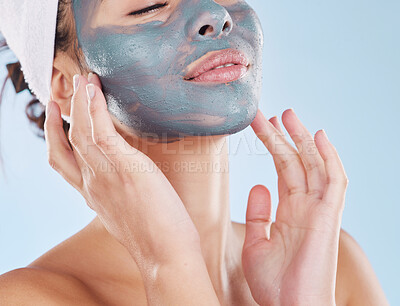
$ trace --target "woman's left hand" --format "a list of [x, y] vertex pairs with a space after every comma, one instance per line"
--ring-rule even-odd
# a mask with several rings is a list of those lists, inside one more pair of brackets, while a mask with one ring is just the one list
[[259, 110], [251, 127], [272, 155], [278, 175], [279, 202], [276, 217], [276, 221], [272, 224], [270, 191], [262, 185], [253, 186], [249, 196], [246, 219], [246, 236], [242, 254], [242, 262], [245, 276], [255, 301], [261, 305], [335, 305], [335, 288], [341, 220], [345, 199], [345, 194], [348, 182], [343, 166], [335, 148], [329, 141], [323, 131], [317, 132], [314, 139], [297, 117], [293, 110], [286, 110], [282, 116], [283, 123], [295, 143], [297, 151], [286, 139], [276, 117], [266, 120]]

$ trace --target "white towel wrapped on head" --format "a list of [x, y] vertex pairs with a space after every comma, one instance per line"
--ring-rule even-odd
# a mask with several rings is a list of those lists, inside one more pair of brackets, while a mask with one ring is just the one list
[[20, 63], [26, 81], [30, 89], [45, 106], [51, 98], [51, 82], [53, 67], [54, 52], [56, 29], [58, 4], [58, 0], [0, 0], [0, 29], [9, 47], [15, 54]]

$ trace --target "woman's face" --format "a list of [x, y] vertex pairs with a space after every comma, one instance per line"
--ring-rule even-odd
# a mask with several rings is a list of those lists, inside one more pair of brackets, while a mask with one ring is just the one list
[[[199, 136], [233, 134], [247, 127], [255, 117], [260, 96], [263, 36], [260, 22], [256, 14], [244, 0], [74, 0], [73, 4], [78, 40], [89, 69], [100, 76], [110, 113], [133, 133], [140, 136], [148, 135], [171, 139], [188, 135]], [[236, 65], [207, 72], [193, 79], [199, 73], [215, 68], [223, 63]], [[206, 67], [200, 68], [205, 63]]]

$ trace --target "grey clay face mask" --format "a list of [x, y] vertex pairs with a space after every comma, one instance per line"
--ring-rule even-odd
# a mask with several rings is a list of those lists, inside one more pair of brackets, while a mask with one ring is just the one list
[[[257, 111], [260, 95], [263, 36], [260, 22], [256, 14], [244, 0], [224, 0], [224, 4], [219, 4], [217, 0], [177, 0], [178, 4], [166, 21], [152, 21], [147, 23], [124, 26], [118, 25], [90, 26], [93, 17], [100, 4], [101, 0], [74, 0], [74, 10], [78, 41], [90, 70], [99, 75], [110, 113], [133, 133], [140, 136], [149, 133], [163, 139], [174, 139], [187, 135], [199, 136], [233, 134], [246, 128], [253, 120]], [[246, 74], [239, 80], [220, 84], [191, 82], [184, 79], [187, 72], [187, 66], [209, 52], [223, 49], [235, 49], [243, 52], [248, 58], [250, 65]], [[211, 25], [215, 32], [207, 35], [201, 32], [201, 28], [206, 25]]]

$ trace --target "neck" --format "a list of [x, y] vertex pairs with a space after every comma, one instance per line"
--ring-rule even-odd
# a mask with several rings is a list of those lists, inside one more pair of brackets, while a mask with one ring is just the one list
[[138, 149], [152, 159], [165, 175], [180, 197], [200, 235], [202, 254], [206, 264], [211, 280], [216, 291], [220, 295], [229, 293], [230, 279], [241, 267], [241, 251], [242, 243], [234, 231], [230, 216], [229, 189], [229, 170], [228, 139], [224, 136], [213, 136], [211, 137], [193, 137], [170, 143], [152, 143], [134, 142], [130, 144]]
[[148, 146], [146, 153], [161, 169], [180, 197], [196, 227], [200, 235], [202, 251], [210, 276], [215, 288], [225, 292], [228, 281], [228, 274], [238, 263], [237, 253], [238, 242], [235, 238], [230, 215], [229, 190], [229, 171], [228, 138], [223, 136], [214, 136], [212, 137], [193, 137], [170, 143], [165, 143]]

